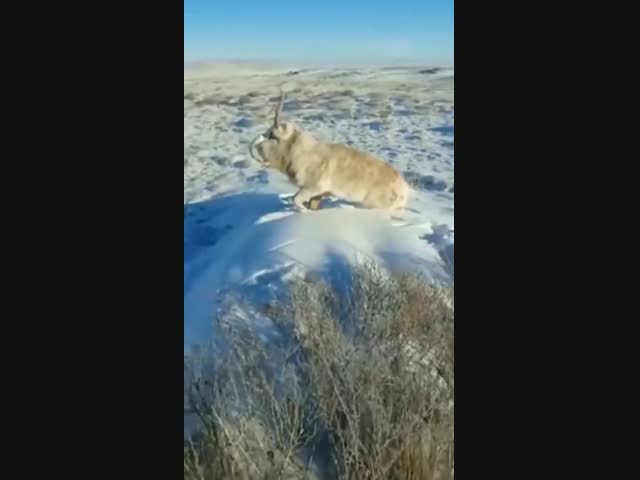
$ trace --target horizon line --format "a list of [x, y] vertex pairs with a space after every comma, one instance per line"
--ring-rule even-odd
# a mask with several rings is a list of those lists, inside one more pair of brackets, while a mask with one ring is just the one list
[[417, 66], [435, 68], [454, 68], [454, 62], [436, 62], [424, 60], [412, 59], [401, 59], [378, 61], [354, 60], [350, 61], [346, 60], [327, 61], [325, 60], [320, 61], [298, 60], [293, 59], [289, 60], [282, 59], [280, 60], [272, 59], [268, 60], [262, 59], [239, 59], [217, 58], [205, 58], [199, 59], [183, 60], [184, 67], [189, 66], [212, 64], [239, 64], [273, 66], [290, 66], [294, 65], [305, 66], [350, 66], [354, 65], [371, 66]]

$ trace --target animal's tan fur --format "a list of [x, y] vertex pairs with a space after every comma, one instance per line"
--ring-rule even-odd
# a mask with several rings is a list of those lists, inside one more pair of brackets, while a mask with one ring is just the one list
[[393, 210], [405, 208], [409, 194], [409, 186], [399, 173], [387, 163], [368, 154], [342, 144], [330, 144], [321, 142], [292, 123], [280, 121], [279, 117], [284, 99], [282, 94], [275, 116], [273, 126], [264, 134], [255, 139], [250, 146], [251, 155], [266, 166], [280, 171], [286, 174], [292, 183], [300, 188], [292, 201], [301, 209], [305, 209], [305, 203], [309, 202], [312, 209], [317, 209], [320, 199], [324, 196], [332, 195], [342, 199], [361, 204], [366, 207]]

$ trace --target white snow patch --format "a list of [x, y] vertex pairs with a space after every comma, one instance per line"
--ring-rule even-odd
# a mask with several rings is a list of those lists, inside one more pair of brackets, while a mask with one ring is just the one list
[[[453, 69], [444, 69], [432, 75], [418, 73], [418, 68], [381, 69], [374, 67], [358, 67], [339, 72], [315, 67], [294, 76], [286, 76], [287, 69], [256, 66], [244, 68], [230, 66], [185, 72], [185, 90], [195, 99], [214, 98], [217, 103], [204, 106], [185, 101], [184, 122], [184, 354], [216, 341], [215, 319], [222, 294], [237, 293], [253, 302], [253, 309], [234, 305], [237, 319], [258, 331], [260, 336], [267, 335], [271, 324], [256, 308], [281, 292], [291, 278], [311, 270], [331, 276], [349, 264], [371, 257], [388, 266], [418, 268], [435, 280], [449, 281], [453, 279], [454, 226]], [[258, 164], [249, 155], [248, 142], [268, 127], [275, 104], [269, 98], [276, 96], [281, 82], [286, 81], [289, 101], [282, 114], [326, 142], [346, 143], [383, 159], [411, 178], [413, 187], [408, 210], [391, 215], [331, 199], [323, 201], [320, 211], [297, 212], [291, 201], [296, 190], [283, 175]], [[238, 127], [237, 120], [247, 119]]]

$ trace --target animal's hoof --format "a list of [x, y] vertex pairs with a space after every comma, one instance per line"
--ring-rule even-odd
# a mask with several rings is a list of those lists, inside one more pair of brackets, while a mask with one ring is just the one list
[[320, 205], [320, 200], [318, 199], [313, 199], [309, 201], [309, 209], [314, 210], [318, 210]]

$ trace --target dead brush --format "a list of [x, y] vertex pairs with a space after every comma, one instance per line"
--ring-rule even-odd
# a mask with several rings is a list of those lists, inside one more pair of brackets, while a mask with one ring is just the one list
[[308, 472], [309, 466], [299, 459], [303, 449], [315, 435], [314, 427], [317, 423], [307, 402], [308, 390], [303, 389], [296, 374], [281, 361], [296, 352], [286, 351], [274, 361], [274, 357], [249, 329], [235, 328], [227, 333], [231, 345], [228, 354], [212, 366], [212, 374], [202, 374], [191, 382], [187, 396], [187, 404], [200, 422], [200, 431], [185, 444], [184, 478], [201, 480], [218, 479], [258, 479], [265, 480], [315, 478]]
[[[185, 479], [224, 478], [335, 478], [343, 480], [424, 480], [453, 478], [453, 396], [454, 390], [452, 293], [414, 273], [389, 273], [369, 261], [352, 269], [348, 289], [333, 288], [322, 280], [297, 280], [291, 286], [287, 300], [270, 306], [266, 311], [286, 341], [279, 347], [287, 353], [279, 354], [261, 344], [249, 330], [232, 332], [230, 340], [234, 347], [225, 364], [218, 366], [215, 384], [201, 403], [193, 402], [204, 426], [205, 442], [185, 449]], [[205, 470], [205, 476], [200, 475], [198, 468]]]

